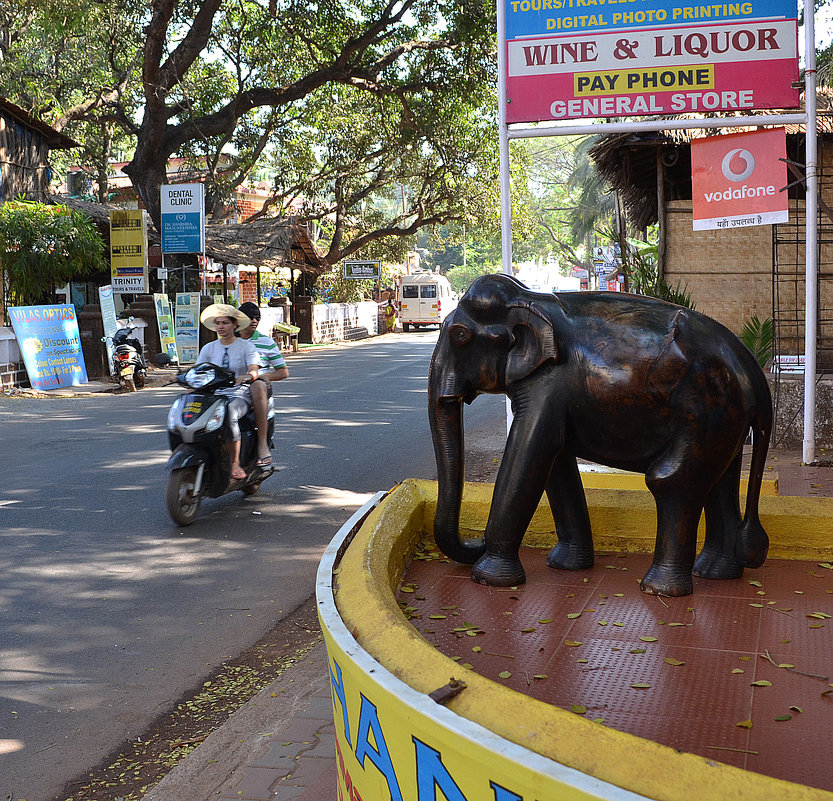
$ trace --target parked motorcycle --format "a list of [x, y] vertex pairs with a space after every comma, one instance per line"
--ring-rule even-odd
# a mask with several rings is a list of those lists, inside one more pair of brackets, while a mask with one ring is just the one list
[[[177, 382], [190, 391], [180, 394], [168, 413], [167, 427], [172, 454], [167, 464], [169, 472], [165, 494], [167, 510], [171, 518], [180, 525], [190, 525], [196, 519], [203, 496], [218, 497], [235, 490], [240, 490], [247, 495], [256, 494], [262, 482], [272, 474], [273, 466], [258, 466], [257, 430], [252, 409], [239, 420], [241, 434], [240, 463], [247, 476], [240, 480], [231, 478], [228, 442], [231, 438], [228, 423], [227, 407], [230, 397], [216, 393], [219, 388], [234, 386], [235, 378], [233, 371], [208, 363], [201, 363], [177, 375]], [[274, 427], [274, 411], [270, 388], [268, 395], [268, 443], [272, 447]], [[161, 354], [156, 359], [157, 363], [165, 364], [166, 357]]]
[[[143, 354], [143, 347], [137, 338], [131, 336], [137, 327], [130, 325], [134, 318], [130, 317], [126, 326], [117, 330], [110, 338], [113, 345], [113, 373], [118, 380], [121, 386], [129, 391], [134, 391], [145, 386], [147, 367]], [[101, 341], [106, 341], [109, 337], [104, 337]]]

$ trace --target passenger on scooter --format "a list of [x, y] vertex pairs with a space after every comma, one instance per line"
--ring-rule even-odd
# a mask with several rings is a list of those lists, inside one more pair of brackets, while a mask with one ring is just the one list
[[239, 420], [252, 406], [252, 396], [248, 386], [243, 384], [257, 379], [260, 367], [260, 360], [255, 347], [249, 340], [235, 337], [235, 329], [249, 327], [250, 319], [233, 306], [224, 304], [211, 304], [200, 315], [201, 324], [218, 334], [218, 339], [205, 345], [199, 352], [197, 362], [208, 362], [232, 370], [235, 375], [235, 386], [217, 391], [231, 397], [228, 407], [229, 421], [232, 437], [229, 449], [231, 477], [235, 479], [243, 479], [247, 476], [240, 464], [240, 436]]
[[252, 320], [250, 325], [239, 329], [240, 337], [251, 341], [257, 349], [262, 365], [258, 380], [251, 385], [251, 389], [258, 432], [258, 465], [264, 467], [271, 465], [272, 459], [267, 440], [267, 423], [268, 405], [267, 382], [279, 381], [288, 377], [289, 371], [279, 347], [272, 338], [256, 330], [261, 317], [261, 311], [255, 303], [248, 302], [241, 304], [239, 310]]

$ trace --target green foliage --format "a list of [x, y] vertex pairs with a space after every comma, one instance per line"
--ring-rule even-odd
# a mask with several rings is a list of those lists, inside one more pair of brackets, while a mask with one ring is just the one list
[[766, 367], [772, 357], [774, 348], [774, 324], [772, 318], [761, 320], [754, 314], [743, 326], [740, 336], [741, 341], [752, 353], [762, 368]]
[[608, 238], [619, 242], [623, 257], [622, 269], [629, 283], [629, 289], [632, 293], [653, 297], [695, 310], [695, 307], [690, 292], [678, 282], [673, 288], [663, 276], [659, 275], [658, 262], [658, 249], [656, 244], [637, 240], [617, 238], [614, 231], [611, 230], [605, 233]]
[[454, 291], [461, 295], [466, 291], [474, 280], [482, 275], [497, 273], [501, 272], [501, 265], [498, 264], [487, 267], [475, 264], [467, 264], [467, 267], [455, 267], [449, 270], [446, 275]]
[[6, 288], [12, 305], [33, 305], [42, 302], [54, 288], [85, 274], [102, 268], [104, 243], [97, 229], [87, 216], [62, 206], [52, 206], [26, 201], [12, 201], [0, 206], [0, 264], [6, 276]]

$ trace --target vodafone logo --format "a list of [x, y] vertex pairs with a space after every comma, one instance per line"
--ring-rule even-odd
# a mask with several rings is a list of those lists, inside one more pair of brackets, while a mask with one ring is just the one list
[[733, 184], [743, 183], [742, 186], [704, 193], [706, 203], [772, 196], [776, 193], [775, 186], [771, 184], [767, 185], [751, 186], [743, 182], [747, 181], [755, 169], [755, 160], [753, 154], [746, 148], [735, 148], [730, 150], [723, 156], [721, 164], [721, 171], [724, 178]]
[[751, 175], [755, 167], [755, 161], [752, 153], [745, 149], [741, 148], [737, 148], [727, 152], [722, 161], [721, 168], [723, 176], [728, 180], [736, 183], [747, 180]]

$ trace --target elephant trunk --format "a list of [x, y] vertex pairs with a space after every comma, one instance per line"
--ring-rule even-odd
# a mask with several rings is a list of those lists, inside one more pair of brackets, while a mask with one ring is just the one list
[[482, 539], [465, 541], [459, 535], [459, 520], [464, 478], [464, 440], [461, 396], [447, 396], [439, 390], [436, 371], [432, 369], [432, 375], [429, 380], [429, 417], [438, 475], [438, 495], [434, 526], [435, 541], [445, 555], [457, 562], [471, 564], [481, 556], [485, 549]]

